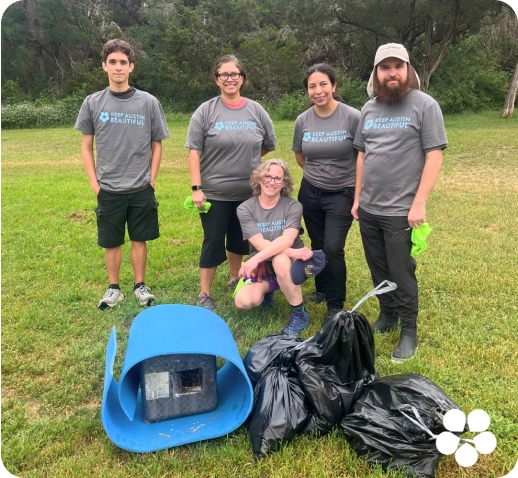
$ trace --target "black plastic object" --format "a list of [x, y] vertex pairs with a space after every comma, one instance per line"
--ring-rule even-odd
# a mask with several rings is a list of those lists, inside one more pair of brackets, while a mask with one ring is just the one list
[[267, 337], [259, 341], [252, 346], [244, 358], [243, 362], [249, 378], [254, 389], [256, 384], [259, 380], [262, 372], [270, 367], [275, 358], [279, 356], [282, 351], [289, 350], [303, 342], [303, 339], [290, 335], [282, 333], [275, 333], [267, 335]]
[[215, 355], [195, 354], [169, 354], [154, 357], [144, 360], [139, 364], [143, 406], [145, 422], [150, 423], [172, 418], [197, 414], [214, 410], [217, 406], [216, 359]]
[[304, 391], [293, 368], [293, 357], [296, 352], [292, 350], [284, 351], [274, 359], [269, 368], [264, 371], [255, 387], [253, 408], [248, 421], [248, 427], [250, 434], [253, 453], [256, 459], [263, 457], [266, 453], [278, 450], [281, 445], [291, 440], [304, 429], [310, 413], [308, 409]]
[[306, 396], [315, 412], [309, 419], [304, 432], [322, 434], [329, 432], [349, 411], [362, 392], [364, 386], [377, 378], [374, 363], [374, 338], [372, 329], [366, 318], [361, 313], [354, 311], [344, 311], [327, 321], [322, 329], [313, 337], [301, 345], [295, 360], [299, 378], [304, 388]]
[[297, 377], [297, 373], [293, 366], [296, 352], [294, 348], [299, 345], [304, 339], [281, 333], [274, 333], [253, 345], [243, 360], [245, 368], [254, 388], [254, 399], [252, 411], [248, 419], [248, 426], [253, 452], [257, 460], [269, 452], [277, 450], [283, 442], [287, 442], [293, 439], [305, 426], [309, 413], [303, 389]]
[[[366, 456], [369, 463], [382, 465], [384, 469], [399, 469], [408, 475], [429, 478], [433, 478], [442, 454], [436, 448], [434, 435], [438, 435], [445, 430], [443, 426], [443, 416], [448, 410], [460, 408], [442, 389], [429, 379], [419, 375], [409, 374], [384, 377], [366, 386], [349, 414], [341, 421], [340, 425], [351, 447], [361, 456]], [[414, 414], [416, 410], [420, 419]]]

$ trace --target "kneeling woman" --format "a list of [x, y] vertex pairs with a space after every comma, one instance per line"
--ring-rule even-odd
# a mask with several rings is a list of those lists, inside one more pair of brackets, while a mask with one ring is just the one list
[[[237, 212], [244, 238], [248, 240], [250, 245], [250, 258], [240, 267], [239, 276], [252, 281], [238, 291], [235, 297], [236, 306], [244, 310], [259, 306], [263, 302], [272, 303], [274, 291], [280, 288], [291, 307], [291, 317], [283, 333], [297, 335], [309, 325], [309, 317], [303, 306], [302, 287], [293, 283], [290, 274], [290, 268], [293, 260], [297, 259], [306, 260], [312, 257], [312, 251], [304, 246], [302, 239], [299, 237], [301, 229], [302, 205], [297, 201], [289, 197], [294, 186], [285, 162], [279, 159], [271, 159], [262, 163], [252, 174], [251, 183], [254, 196], [239, 206]], [[265, 278], [261, 280], [261, 272], [265, 270]]]

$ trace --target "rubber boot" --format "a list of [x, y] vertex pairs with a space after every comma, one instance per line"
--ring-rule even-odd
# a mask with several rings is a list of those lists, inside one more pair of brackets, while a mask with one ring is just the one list
[[417, 350], [418, 346], [417, 337], [417, 329], [408, 329], [402, 328], [401, 331], [399, 341], [391, 357], [392, 361], [396, 362], [401, 363], [411, 358], [415, 357]]
[[380, 311], [379, 317], [372, 325], [373, 330], [378, 332], [383, 333], [389, 332], [397, 329], [399, 320], [398, 316], [390, 316]]

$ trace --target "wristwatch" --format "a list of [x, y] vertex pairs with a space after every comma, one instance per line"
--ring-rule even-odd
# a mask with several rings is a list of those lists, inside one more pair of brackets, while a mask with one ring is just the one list
[[202, 186], [200, 185], [194, 185], [191, 187], [192, 191], [201, 190], [202, 188]]

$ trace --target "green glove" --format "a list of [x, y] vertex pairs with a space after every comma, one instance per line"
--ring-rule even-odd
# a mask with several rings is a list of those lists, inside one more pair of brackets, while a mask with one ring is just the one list
[[420, 254], [426, 250], [428, 246], [426, 240], [428, 236], [432, 230], [431, 226], [427, 223], [423, 223], [422, 225], [417, 228], [413, 228], [411, 236], [412, 243], [411, 256], [416, 256]]
[[232, 298], [235, 298], [238, 292], [246, 283], [243, 277], [241, 277], [236, 286], [232, 295]]
[[203, 204], [205, 204], [205, 209], [203, 210], [199, 210], [194, 204], [192, 200], [192, 196], [189, 196], [185, 199], [184, 204], [184, 208], [188, 209], [188, 210], [200, 213], [207, 213], [211, 207], [211, 203], [207, 201]]

